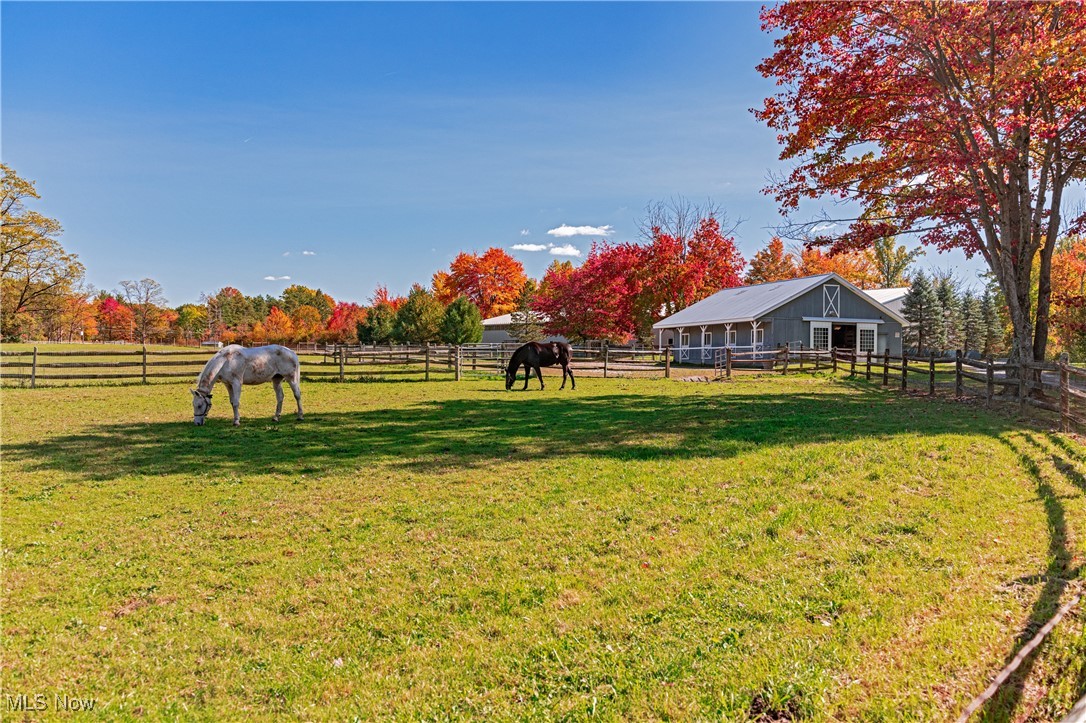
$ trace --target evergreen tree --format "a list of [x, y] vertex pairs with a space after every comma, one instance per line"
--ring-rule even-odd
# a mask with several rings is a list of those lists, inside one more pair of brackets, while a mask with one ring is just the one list
[[985, 334], [982, 352], [985, 357], [994, 356], [1002, 350], [1003, 331], [1003, 325], [1000, 317], [998, 305], [994, 295], [989, 288], [984, 294], [981, 300], [982, 312], [985, 328]]
[[984, 348], [987, 328], [982, 300], [975, 295], [972, 290], [967, 290], [963, 296], [961, 305], [962, 311], [962, 352], [982, 352]]
[[386, 302], [379, 302], [368, 309], [365, 320], [357, 323], [357, 335], [361, 344], [370, 345], [381, 345], [390, 343], [393, 337], [395, 314], [391, 305]]
[[440, 339], [449, 344], [475, 344], [481, 342], [483, 331], [481, 313], [477, 306], [466, 297], [462, 296], [454, 300], [446, 309], [440, 325]]
[[437, 341], [440, 336], [440, 329], [445, 310], [433, 294], [419, 284], [414, 284], [406, 300], [396, 313], [393, 328], [393, 339], [401, 343], [420, 343]]
[[903, 299], [902, 314], [911, 325], [904, 330], [906, 343], [920, 351], [942, 345], [945, 332], [942, 317], [942, 310], [933, 285], [922, 271], [918, 271], [915, 275], [909, 290]]
[[519, 342], [540, 341], [545, 337], [539, 315], [531, 309], [538, 287], [537, 283], [532, 279], [528, 279], [523, 286], [516, 302], [516, 307], [511, 316], [510, 335]]
[[958, 292], [959, 283], [953, 276], [952, 272], [933, 272], [933, 286], [935, 293], [938, 298], [942, 313], [941, 333], [932, 338], [932, 346], [938, 351], [948, 349], [959, 349], [962, 345], [962, 308]]

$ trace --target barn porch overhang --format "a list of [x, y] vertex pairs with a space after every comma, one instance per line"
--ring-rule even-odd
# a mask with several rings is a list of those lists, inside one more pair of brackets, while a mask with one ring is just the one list
[[824, 322], [854, 324], [882, 324], [887, 323], [884, 319], [855, 318], [827, 317], [820, 317], [804, 316], [801, 321], [808, 322]]

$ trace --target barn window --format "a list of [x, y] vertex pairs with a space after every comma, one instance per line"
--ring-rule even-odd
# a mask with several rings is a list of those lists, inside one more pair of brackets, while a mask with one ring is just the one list
[[735, 329], [727, 328], [725, 331], [725, 346], [735, 346], [737, 342], [737, 332]]
[[755, 346], [759, 346], [763, 345], [764, 341], [764, 328], [754, 328], [752, 334], [752, 342]]
[[679, 347], [689, 347], [690, 343], [690, 337], [689, 333], [684, 332], [679, 334]]
[[858, 351], [861, 353], [872, 352], [876, 352], [876, 330], [873, 328], [866, 328], [862, 326], [858, 328]]
[[712, 347], [712, 332], [703, 329], [701, 339], [701, 347]]
[[812, 323], [811, 328], [811, 348], [821, 350], [828, 350], [830, 347], [830, 323]]

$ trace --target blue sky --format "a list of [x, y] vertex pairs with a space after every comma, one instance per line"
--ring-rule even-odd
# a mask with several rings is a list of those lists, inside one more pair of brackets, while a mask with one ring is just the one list
[[[597, 235], [549, 236], [559, 226], [609, 228], [611, 241], [637, 240], [637, 222], [648, 202], [683, 195], [697, 202], [711, 198], [742, 223], [737, 240], [747, 259], [764, 244], [781, 217], [761, 189], [780, 152], [773, 135], [748, 112], [774, 89], [753, 67], [773, 49], [753, 3], [436, 3], [2, 3], [1, 158], [36, 183], [43, 201], [34, 207], [64, 223], [64, 245], [81, 256], [93, 285], [112, 290], [121, 279], [156, 278], [175, 306], [230, 284], [249, 294], [276, 294], [293, 282], [321, 288], [338, 299], [363, 302], [380, 282], [401, 293], [449, 263], [458, 251], [505, 247], [537, 278], [565, 246], [584, 253]], [[929, 251], [925, 263], [958, 267], [970, 281], [978, 263]], [[538, 252], [512, 249], [523, 244], [546, 247]]]

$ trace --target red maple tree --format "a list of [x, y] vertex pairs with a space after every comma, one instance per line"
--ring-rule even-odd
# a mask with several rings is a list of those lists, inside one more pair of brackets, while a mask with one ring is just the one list
[[[1005, 296], [1014, 329], [1014, 355], [1025, 361], [1044, 358], [1048, 335], [1051, 261], [1059, 231], [1064, 190], [1086, 175], [1086, 14], [1079, 3], [1017, 2], [882, 2], [785, 2], [763, 10], [763, 28], [779, 34], [776, 52], [757, 67], [783, 89], [754, 113], [779, 133], [782, 160], [791, 161], [792, 170], [768, 188], [786, 212], [796, 212], [801, 200], [828, 196], [857, 202], [861, 211], [852, 217], [793, 224], [793, 233], [839, 250], [864, 249], [880, 238], [916, 233], [924, 243], [983, 256]], [[834, 238], [817, 236], [820, 223], [847, 224], [846, 232]], [[1036, 267], [1039, 281], [1036, 302], [1031, 299], [1030, 278]]]

